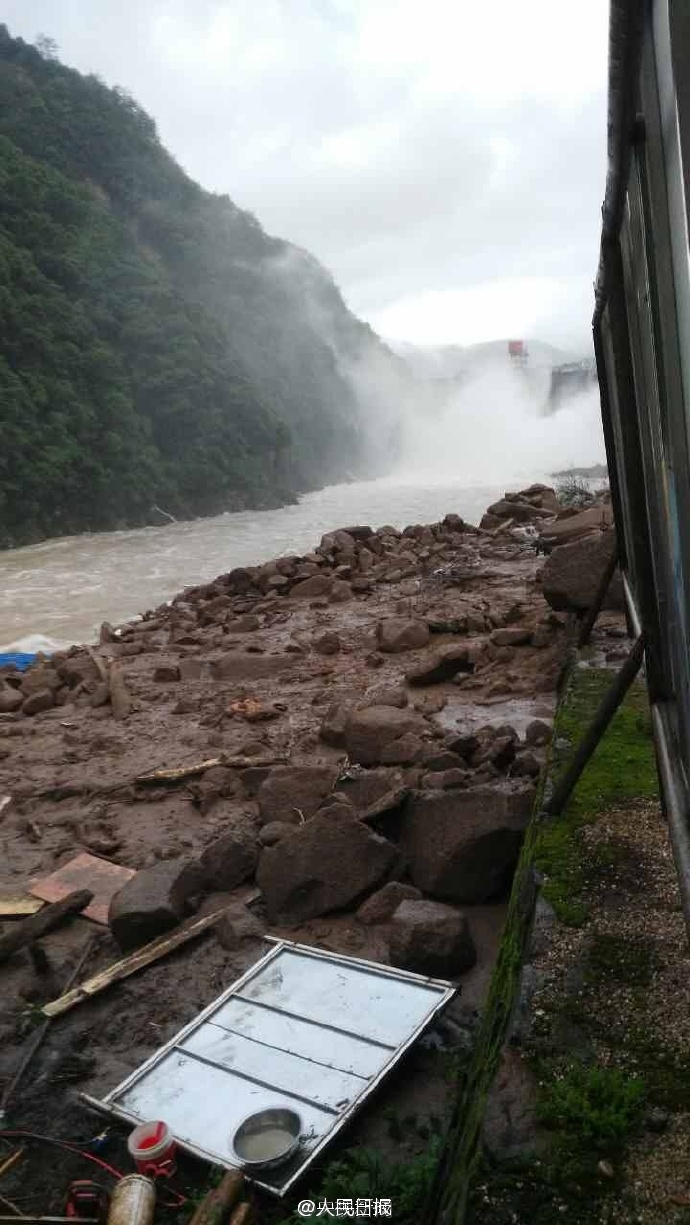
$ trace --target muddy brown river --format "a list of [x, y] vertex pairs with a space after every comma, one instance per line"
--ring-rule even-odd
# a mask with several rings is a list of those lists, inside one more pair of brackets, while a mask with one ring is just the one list
[[271, 511], [236, 513], [142, 529], [66, 537], [0, 553], [0, 649], [45, 650], [77, 641], [93, 641], [103, 619], [117, 623], [173, 597], [182, 587], [207, 581], [237, 565], [256, 563], [283, 554], [310, 550], [326, 531], [357, 522], [402, 527], [409, 523], [436, 521], [450, 510], [476, 523], [488, 505], [506, 489], [546, 478], [542, 473], [524, 472], [503, 484], [470, 486], [451, 482], [405, 482], [393, 478], [335, 486], [304, 496], [298, 504]]

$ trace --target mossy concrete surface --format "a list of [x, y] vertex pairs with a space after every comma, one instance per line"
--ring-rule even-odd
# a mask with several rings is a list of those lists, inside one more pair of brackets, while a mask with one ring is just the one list
[[[537, 813], [528, 832], [516, 878], [505, 933], [474, 1057], [459, 1087], [455, 1124], [431, 1215], [443, 1221], [481, 1225], [547, 1225], [550, 1221], [655, 1223], [690, 1220], [690, 961], [667, 830], [660, 811], [650, 715], [643, 681], [630, 690], [561, 816], [546, 818]], [[609, 669], [573, 667], [556, 719], [550, 778], [557, 778], [613, 679]], [[501, 1153], [481, 1141], [488, 1098], [497, 1095], [495, 1072], [517, 1062], [524, 1073], [518, 1077], [520, 1092], [531, 1098], [518, 1113], [534, 1120], [528, 1140], [521, 1136], [519, 1150]], [[535, 896], [540, 895], [539, 914], [549, 919], [530, 932]]]

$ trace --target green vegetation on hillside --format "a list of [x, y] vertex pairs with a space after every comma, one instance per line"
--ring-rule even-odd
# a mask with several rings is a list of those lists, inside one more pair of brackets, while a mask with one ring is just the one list
[[42, 53], [0, 28], [0, 547], [52, 535], [150, 522], [153, 504], [181, 518], [250, 506], [279, 505], [301, 490], [363, 472], [367, 453], [385, 454], [391, 437], [372, 438], [365, 399], [356, 390], [358, 371], [377, 363], [393, 383], [405, 381], [401, 363], [348, 311], [330, 277], [309, 254], [265, 234], [254, 217], [194, 184], [161, 146], [152, 120], [127, 93], [60, 65], [46, 43]]

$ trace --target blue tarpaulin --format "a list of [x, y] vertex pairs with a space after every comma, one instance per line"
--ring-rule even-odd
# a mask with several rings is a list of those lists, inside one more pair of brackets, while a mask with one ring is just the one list
[[36, 654], [20, 652], [9, 652], [5, 653], [0, 653], [0, 668], [5, 667], [11, 667], [21, 671], [25, 670], [36, 660]]

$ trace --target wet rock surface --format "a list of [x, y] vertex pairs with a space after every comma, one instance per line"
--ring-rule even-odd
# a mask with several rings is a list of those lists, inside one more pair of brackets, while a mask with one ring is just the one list
[[[23, 674], [0, 674], [0, 794], [13, 800], [0, 814], [3, 849], [0, 889], [13, 896], [89, 847], [137, 872], [113, 903], [111, 921], [84, 973], [104, 969], [128, 948], [174, 927], [189, 915], [227, 907], [234, 915], [198, 942], [63, 1017], [59, 1033], [77, 1044], [86, 1029], [96, 1062], [83, 1087], [96, 1095], [107, 1092], [246, 969], [263, 951], [255, 937], [265, 932], [386, 964], [396, 946], [401, 957], [432, 956], [436, 927], [420, 922], [404, 926], [392, 917], [403, 905], [461, 905], [477, 951], [475, 967], [456, 917], [447, 932], [453, 976], [463, 974], [463, 989], [480, 1007], [501, 928], [505, 895], [550, 731], [558, 678], [566, 650], [571, 614], [550, 611], [537, 574], [546, 565], [529, 540], [512, 536], [507, 516], [488, 534], [449, 514], [443, 522], [406, 529], [355, 527], [328, 533], [312, 553], [232, 570], [123, 626], [104, 628], [99, 645], [59, 652]], [[51, 981], [27, 983], [26, 964], [6, 964], [0, 995], [0, 1075], [8, 1075], [20, 1056], [25, 989], [45, 1000], [58, 992], [93, 926], [78, 918], [42, 941], [57, 972]], [[61, 1128], [65, 1090], [58, 1079], [42, 1089], [43, 1124]], [[557, 520], [547, 490], [520, 494], [533, 507], [539, 532]], [[129, 694], [128, 711], [117, 720], [105, 674], [115, 663]], [[601, 623], [609, 647], [623, 620], [609, 612]], [[507, 628], [518, 632], [511, 644], [490, 637]], [[272, 718], [248, 720], [258, 709]]]
[[510, 881], [518, 856], [523, 834], [531, 813], [534, 791], [531, 785], [510, 787], [504, 785], [416, 794], [406, 808], [402, 829], [401, 846], [409, 861], [412, 880], [425, 893], [434, 898], [461, 903], [475, 903], [488, 901], [500, 894]]
[[204, 889], [203, 873], [199, 866], [190, 860], [174, 860], [140, 871], [114, 896], [109, 909], [109, 926], [118, 945], [124, 951], [128, 951], [158, 937], [177, 925], [182, 918], [193, 912]]
[[334, 811], [326, 815], [317, 816], [273, 847], [264, 850], [259, 861], [257, 883], [262, 892], [268, 915], [271, 920], [290, 925], [351, 906], [386, 877], [400, 870], [401, 858], [396, 848], [384, 838], [372, 832], [346, 811], [341, 814]]
[[391, 963], [397, 967], [433, 977], [455, 978], [475, 964], [477, 955], [466, 917], [461, 912], [441, 903], [420, 899], [403, 901], [394, 912], [389, 946]]

